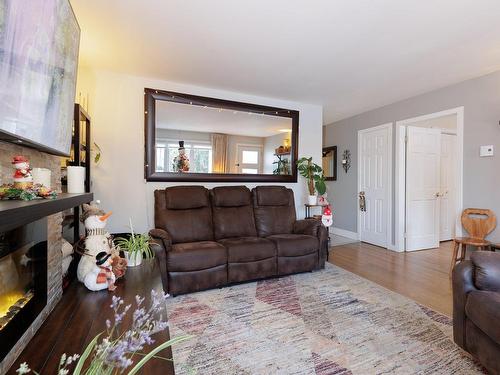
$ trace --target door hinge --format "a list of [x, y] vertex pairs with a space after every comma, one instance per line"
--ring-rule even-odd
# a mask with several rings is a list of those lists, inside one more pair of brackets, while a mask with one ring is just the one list
[[409, 236], [407, 236], [407, 232], [404, 233], [404, 237], [405, 239]]
[[405, 135], [404, 142], [407, 143], [408, 143], [408, 135]]

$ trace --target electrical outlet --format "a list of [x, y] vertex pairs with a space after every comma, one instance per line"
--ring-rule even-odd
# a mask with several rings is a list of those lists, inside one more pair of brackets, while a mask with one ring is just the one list
[[494, 155], [494, 146], [492, 145], [487, 145], [485, 146], [480, 146], [480, 157], [489, 157]]

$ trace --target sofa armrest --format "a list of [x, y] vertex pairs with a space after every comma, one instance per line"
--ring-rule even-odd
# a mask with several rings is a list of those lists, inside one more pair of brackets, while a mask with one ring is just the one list
[[328, 230], [319, 220], [315, 219], [305, 219], [301, 220], [297, 220], [294, 224], [294, 234], [301, 234], [310, 235], [318, 238], [319, 244], [318, 263], [316, 269], [320, 269], [324, 268], [328, 252]]
[[295, 221], [293, 230], [294, 234], [301, 234], [310, 235], [316, 237], [318, 236], [318, 231], [322, 224], [319, 220], [315, 219], [301, 219], [303, 220], [299, 220]]
[[465, 350], [467, 350], [465, 337], [466, 331], [465, 327], [466, 319], [465, 306], [466, 308], [467, 297], [469, 292], [476, 290], [473, 278], [473, 269], [474, 267], [471, 261], [463, 261], [453, 268], [452, 278], [453, 300], [453, 336], [456, 343]]
[[151, 248], [154, 250], [155, 254], [160, 270], [162, 282], [163, 289], [166, 294], [169, 290], [168, 281], [167, 257], [167, 253], [170, 249], [172, 243], [170, 235], [164, 230], [155, 228], [149, 231], [149, 235], [151, 236], [152, 240]]

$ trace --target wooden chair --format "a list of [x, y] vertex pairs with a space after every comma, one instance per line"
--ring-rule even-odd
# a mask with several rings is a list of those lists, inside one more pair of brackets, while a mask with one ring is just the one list
[[461, 222], [463, 227], [469, 235], [469, 237], [458, 237], [453, 239], [454, 243], [452, 261], [450, 270], [450, 274], [457, 262], [465, 259], [467, 245], [476, 247], [480, 250], [485, 250], [490, 247], [491, 243], [484, 238], [495, 229], [497, 222], [496, 216], [492, 211], [488, 209], [468, 208], [463, 211], [461, 217]]

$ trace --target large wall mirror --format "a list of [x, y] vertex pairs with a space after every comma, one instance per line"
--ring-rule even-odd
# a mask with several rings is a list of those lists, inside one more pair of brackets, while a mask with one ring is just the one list
[[299, 112], [293, 110], [277, 108], [158, 90], [145, 89], [145, 133], [146, 137], [145, 178], [149, 181], [162, 181], [285, 182], [297, 182], [297, 176], [295, 164], [297, 159]]

